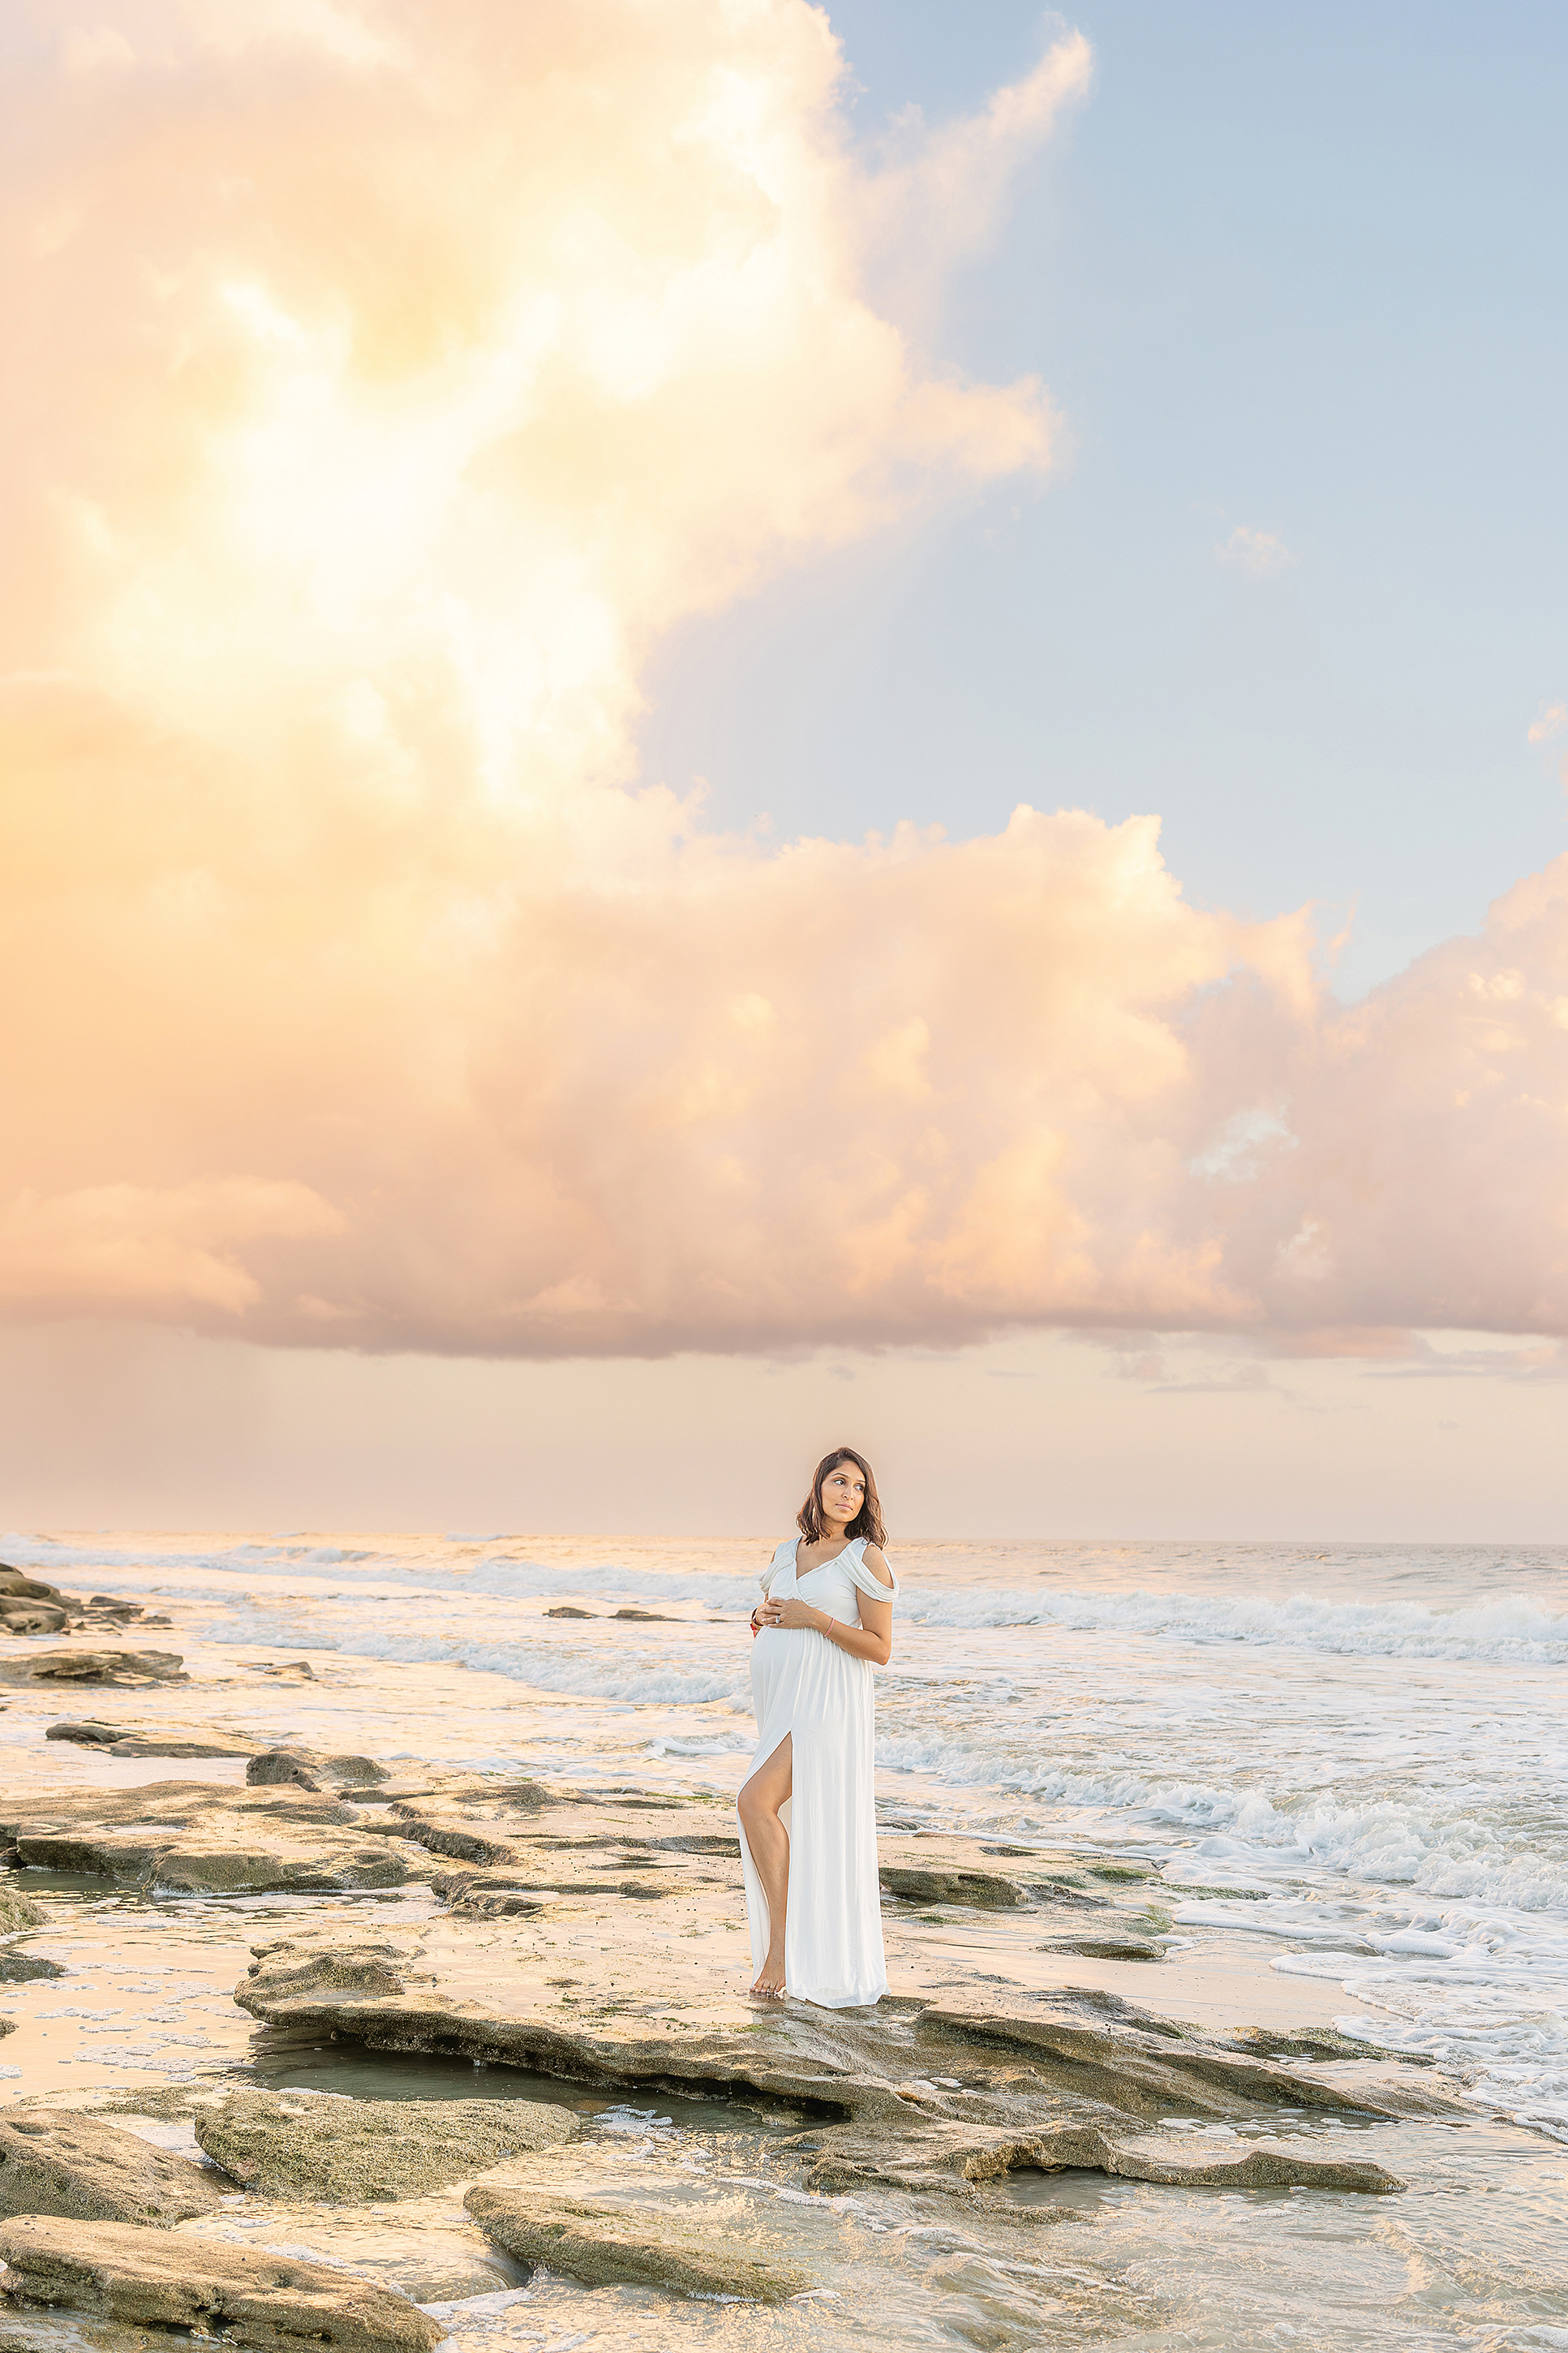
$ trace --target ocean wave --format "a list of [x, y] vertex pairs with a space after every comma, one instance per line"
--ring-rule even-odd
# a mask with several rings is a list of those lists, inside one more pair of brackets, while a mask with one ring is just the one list
[[1208, 1644], [1257, 1644], [1342, 1654], [1552, 1664], [1568, 1662], [1568, 1616], [1549, 1611], [1522, 1594], [1504, 1596], [1481, 1603], [1438, 1610], [1415, 1602], [1351, 1602], [1300, 1592], [1282, 1599], [1139, 1591], [1122, 1594], [1076, 1592], [1048, 1594], [964, 1589], [938, 1596], [912, 1589], [902, 1598], [902, 1615], [918, 1623], [953, 1628], [1058, 1627], [1064, 1630], [1159, 1637]]
[[[879, 1742], [878, 1763], [882, 1769], [916, 1773], [956, 1787], [1000, 1788], [1051, 1806], [1110, 1816], [1153, 1833], [1201, 1833], [1183, 1845], [1179, 1870], [1205, 1884], [1225, 1883], [1255, 1894], [1327, 1871], [1373, 1886], [1402, 1886], [1434, 1896], [1528, 1913], [1568, 1912], [1568, 1869], [1550, 1857], [1500, 1846], [1492, 1828], [1458, 1812], [1443, 1816], [1393, 1799], [1355, 1806], [1319, 1798], [1293, 1810], [1279, 1807], [1258, 1788], [1028, 1761], [981, 1741], [907, 1737]], [[1180, 1897], [1182, 1880], [1168, 1882], [1167, 1893]]]
[[724, 1701], [750, 1705], [749, 1661], [678, 1665], [668, 1658], [642, 1661], [619, 1651], [609, 1659], [553, 1643], [486, 1641], [360, 1630], [340, 1631], [249, 1613], [236, 1613], [216, 1623], [188, 1630], [197, 1638], [225, 1646], [287, 1647], [401, 1664], [437, 1664], [493, 1672], [542, 1692], [622, 1704], [701, 1704]]
[[[1084, 1636], [1279, 1648], [1337, 1655], [1536, 1665], [1568, 1665], [1568, 1616], [1518, 1592], [1445, 1608], [1410, 1600], [1346, 1600], [1302, 1590], [1284, 1598], [1189, 1592], [1047, 1590], [986, 1584], [906, 1584], [900, 1596], [899, 1615], [913, 1627], [979, 1632], [1027, 1627]], [[98, 1552], [13, 1536], [0, 1539], [6, 1558], [51, 1570], [88, 1567], [105, 1589], [153, 1590], [167, 1598], [226, 1599], [231, 1577], [282, 1583], [323, 1601], [376, 1590], [425, 1594], [447, 1602], [469, 1597], [525, 1603], [549, 1599], [687, 1606], [727, 1616], [743, 1615], [756, 1598], [757, 1576], [748, 1567], [730, 1571], [684, 1560], [663, 1567], [626, 1565], [610, 1558], [564, 1565], [504, 1552], [467, 1559], [407, 1560], [361, 1548], [249, 1541], [217, 1551], [125, 1550], [108, 1561]], [[195, 1588], [193, 1576], [215, 1580]]]

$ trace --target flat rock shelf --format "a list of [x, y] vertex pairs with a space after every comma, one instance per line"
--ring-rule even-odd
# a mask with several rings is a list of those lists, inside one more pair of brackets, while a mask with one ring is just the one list
[[[1316, 2025], [1223, 2032], [1091, 1985], [1023, 1983], [996, 1961], [1071, 1952], [1134, 1961], [1157, 1983], [1163, 1926], [1148, 1869], [1120, 1859], [992, 1849], [956, 1837], [889, 1835], [881, 1872], [898, 1989], [873, 2010], [833, 2012], [747, 1998], [732, 1813], [716, 1799], [583, 1790], [516, 1775], [439, 1769], [257, 1743], [225, 1724], [71, 1720], [54, 1728], [81, 1761], [81, 1782], [0, 1797], [0, 1952], [19, 1977], [62, 1965], [31, 1954], [59, 1873], [133, 1910], [196, 1904], [248, 1929], [250, 1961], [233, 1995], [261, 2030], [252, 2063], [216, 2065], [169, 2087], [11, 2105], [0, 2121], [0, 2274], [18, 2346], [42, 2343], [28, 2315], [78, 2315], [109, 2353], [150, 2326], [220, 2334], [266, 2353], [305, 2338], [353, 2353], [422, 2353], [460, 2319], [463, 2300], [553, 2280], [575, 2295], [732, 2300], [754, 2307], [845, 2294], [844, 2231], [883, 2211], [910, 2233], [966, 2232], [990, 2261], [1056, 2271], [1037, 2225], [1075, 2217], [1016, 2185], [1089, 2177], [1172, 2189], [1397, 2199], [1409, 2179], [1373, 2140], [1472, 2116], [1458, 2085]], [[255, 2068], [287, 2052], [360, 2053], [414, 2085], [460, 2063], [481, 2097], [374, 2096], [261, 2083]], [[163, 1751], [212, 1757], [236, 1778], [93, 1784]], [[709, 2136], [689, 2161], [658, 2166], [660, 2105], [674, 2103]], [[270, 1934], [267, 1904], [293, 1905]]]

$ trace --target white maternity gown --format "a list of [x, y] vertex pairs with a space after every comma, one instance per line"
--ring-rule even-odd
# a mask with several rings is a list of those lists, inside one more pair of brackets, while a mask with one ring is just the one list
[[[881, 1927], [873, 1787], [874, 1669], [814, 1630], [765, 1629], [752, 1642], [752, 1677], [758, 1740], [752, 1773], [792, 1737], [792, 1797], [780, 1810], [790, 1840], [785, 1936], [785, 1985], [790, 1995], [832, 2009], [874, 2004], [888, 1989]], [[890, 1602], [899, 1588], [885, 1586], [864, 1564], [865, 1539], [857, 1539], [831, 1560], [796, 1578], [797, 1537], [780, 1546], [761, 1581], [764, 1592], [781, 1599], [795, 1595], [847, 1624], [859, 1624], [858, 1591]], [[760, 1972], [767, 1957], [770, 1910], [742, 1827], [740, 1836], [754, 1970]]]

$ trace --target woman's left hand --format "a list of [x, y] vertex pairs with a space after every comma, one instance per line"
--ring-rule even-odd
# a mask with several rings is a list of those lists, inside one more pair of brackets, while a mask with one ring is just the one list
[[820, 1621], [824, 1614], [794, 1596], [777, 1600], [770, 1597], [764, 1601], [760, 1614], [763, 1629], [787, 1630], [821, 1630]]

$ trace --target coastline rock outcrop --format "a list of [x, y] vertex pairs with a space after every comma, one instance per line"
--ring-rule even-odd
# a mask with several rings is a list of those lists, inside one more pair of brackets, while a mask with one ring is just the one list
[[47, 1915], [37, 1903], [24, 1894], [13, 1885], [0, 1878], [0, 1936], [9, 1936], [44, 1925]]
[[19, 1984], [45, 1978], [56, 1978], [66, 1975], [64, 1966], [53, 1960], [24, 1952], [14, 1946], [0, 1946], [0, 1984]]
[[295, 1786], [316, 1791], [325, 1784], [340, 1788], [373, 1787], [393, 1778], [387, 1768], [360, 1755], [324, 1755], [289, 1746], [253, 1751], [246, 1777], [247, 1786]]
[[[1434, 2082], [1326, 2031], [1277, 2036], [1205, 2031], [1092, 1986], [1040, 1987], [1040, 1926], [1118, 1961], [1162, 1955], [1143, 1867], [987, 1849], [956, 1837], [889, 1836], [882, 1850], [889, 1927], [910, 1991], [850, 2012], [748, 2002], [736, 1903], [736, 1837], [731, 1808], [712, 1797], [584, 1792], [525, 1778], [330, 1756], [290, 1744], [250, 1757], [246, 1786], [190, 1780], [0, 1799], [0, 1840], [16, 1862], [104, 1873], [142, 1890], [210, 1894], [428, 1885], [446, 1910], [283, 1935], [259, 1945], [235, 2000], [258, 2021], [294, 2037], [523, 2069], [615, 2094], [715, 2096], [784, 2122], [806, 2191], [881, 2188], [988, 2203], [1006, 2174], [1078, 2168], [1181, 2186], [1306, 2187], [1379, 2196], [1404, 2187], [1366, 2139], [1319, 2128], [1328, 2116], [1364, 2124], [1473, 2114]], [[597, 2196], [597, 2175], [566, 2184], [550, 2161], [576, 2128], [570, 2112], [529, 2101], [386, 2102], [247, 2090], [201, 2100], [192, 2116], [208, 2157], [258, 2194], [348, 2205], [416, 2196], [474, 2179], [468, 2211], [518, 2262], [706, 2294], [795, 2294], [797, 2285], [736, 2285], [736, 2250], [689, 2237], [687, 2272], [647, 2268], [662, 2228]], [[1011, 1951], [1034, 1983], [997, 1974]], [[955, 1937], [953, 1913], [992, 1916]]]
[[74, 1614], [79, 1617], [84, 1606], [80, 1601], [9, 1565], [0, 1564], [0, 1635], [27, 1636], [61, 1631], [70, 1623]]
[[50, 1651], [0, 1661], [0, 1683], [12, 1686], [49, 1683], [148, 1684], [187, 1681], [182, 1656], [160, 1651], [84, 1650]]
[[883, 1892], [909, 1901], [958, 1905], [972, 1908], [1015, 1908], [1026, 1901], [1022, 1888], [1000, 1874], [963, 1869], [922, 1869], [883, 1864], [879, 1874]]
[[14, 2110], [0, 2116], [0, 2214], [68, 2217], [163, 2227], [215, 2211], [221, 2201], [221, 2186], [209, 2172], [184, 2158], [84, 2115], [69, 2112]]
[[465, 2207], [485, 2232], [520, 2263], [565, 2274], [593, 2287], [624, 2282], [697, 2295], [733, 2297], [778, 2304], [811, 2286], [809, 2275], [776, 2257], [750, 2254], [729, 2234], [674, 2210], [628, 2209], [552, 2197], [526, 2189], [478, 2185], [466, 2195]]
[[139, 1757], [177, 1758], [250, 1758], [261, 1752], [261, 1743], [219, 1730], [193, 1727], [179, 1735], [128, 1723], [114, 1725], [92, 1719], [64, 1719], [45, 1728], [47, 1741], [67, 1743], [118, 1757]]
[[[529, 1966], [527, 1926], [493, 1932], [518, 1938], [501, 1969], [492, 1942], [482, 1976], [450, 1938], [404, 1934], [366, 1941], [289, 1939], [260, 1949], [235, 1999], [267, 2022], [388, 2050], [418, 2051], [510, 2064], [601, 2086], [756, 2099], [818, 2119], [799, 2142], [812, 2188], [869, 2180], [960, 2194], [1007, 2169], [1086, 2167], [1154, 2181], [1291, 2181], [1381, 2193], [1403, 2186], [1385, 2168], [1323, 2151], [1301, 2112], [1387, 2119], [1426, 2110], [1426, 2087], [1403, 2088], [1363, 2068], [1352, 2080], [1284, 2065], [1092, 1989], [1032, 1994], [1011, 1988], [994, 2010], [888, 1997], [875, 2011], [821, 2014], [804, 2005], [772, 2010], [682, 1995], [679, 1957], [665, 1947], [640, 1957], [637, 1993], [603, 1987], [557, 1992]], [[1179, 2118], [1258, 2135], [1289, 2122], [1289, 2146], [1150, 2141], [1149, 2126]]]
[[107, 1876], [127, 1885], [177, 1894], [325, 1893], [395, 1887], [428, 1875], [427, 1857], [415, 1843], [363, 1828], [356, 1811], [333, 1797], [292, 1788], [237, 1788], [194, 1781], [169, 1781], [126, 1789], [29, 1793], [20, 1807], [13, 1796], [0, 1812], [0, 1850], [16, 1864]]
[[335, 2266], [127, 2224], [75, 2222], [34, 2215], [0, 2226], [0, 2285], [9, 2296], [110, 2320], [219, 2334], [261, 2353], [299, 2353], [302, 2344], [328, 2348], [328, 2353], [430, 2353], [446, 2330], [410, 2301]]
[[805, 2179], [807, 2189], [837, 2192], [869, 2186], [963, 2194], [1015, 2172], [1084, 2169], [1169, 2186], [1247, 2188], [1306, 2187], [1384, 2195], [1408, 2187], [1405, 2180], [1376, 2163], [1259, 2139], [1229, 2146], [1194, 2137], [1120, 2138], [1103, 2125], [1063, 2123], [1022, 2138], [1005, 2130], [977, 2132], [961, 2126], [932, 2126], [896, 2140], [851, 2134], [833, 2135], [823, 2143]]
[[577, 2136], [579, 2120], [570, 2110], [533, 2101], [364, 2101], [308, 2092], [275, 2094], [244, 2090], [196, 2113], [195, 2130], [199, 2146], [237, 2183], [268, 2195], [342, 2203], [410, 2198], [486, 2172], [511, 2158], [563, 2146]]

